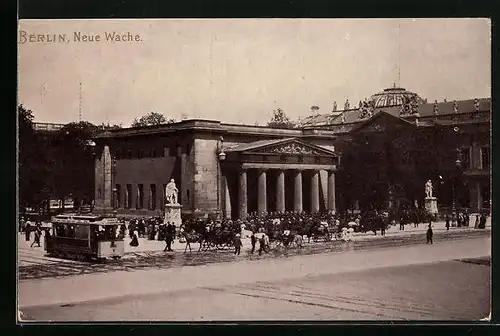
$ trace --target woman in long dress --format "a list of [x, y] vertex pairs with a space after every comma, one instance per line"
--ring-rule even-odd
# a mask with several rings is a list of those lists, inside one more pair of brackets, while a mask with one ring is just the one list
[[138, 239], [138, 235], [137, 231], [133, 231], [132, 238], [131, 243], [130, 241], [130, 246], [135, 247], [137, 247], [139, 244]]

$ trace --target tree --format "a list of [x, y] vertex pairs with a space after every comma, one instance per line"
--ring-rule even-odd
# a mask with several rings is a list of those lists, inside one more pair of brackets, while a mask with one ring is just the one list
[[51, 173], [49, 164], [50, 160], [42, 137], [36, 135], [33, 125], [34, 116], [33, 112], [22, 105], [18, 105], [18, 135], [19, 143], [18, 147], [19, 181], [19, 205], [22, 211], [27, 207], [36, 209], [40, 208], [42, 203], [47, 200], [52, 189], [48, 181]]
[[277, 128], [285, 128], [289, 129], [294, 128], [296, 127], [295, 123], [291, 122], [289, 118], [280, 107], [278, 109], [273, 111], [273, 115], [271, 119], [267, 124], [268, 127]]
[[90, 140], [98, 133], [102, 131], [101, 127], [96, 126], [91, 123], [82, 121], [78, 123], [69, 123], [59, 130], [55, 136], [52, 149], [53, 153], [52, 157], [57, 158], [52, 163], [54, 189], [59, 200], [65, 200], [70, 194], [77, 205], [84, 199], [88, 201], [92, 200], [94, 181], [94, 169], [93, 165], [94, 155]]
[[133, 127], [148, 126], [156, 125], [173, 123], [177, 121], [176, 120], [172, 118], [166, 119], [164, 115], [160, 113], [156, 112], [150, 112], [150, 113], [146, 115], [141, 117], [140, 119], [134, 118], [134, 119], [131, 126]]

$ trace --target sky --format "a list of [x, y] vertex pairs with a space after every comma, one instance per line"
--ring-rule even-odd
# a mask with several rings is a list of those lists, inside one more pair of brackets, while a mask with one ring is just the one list
[[[176, 119], [191, 118], [218, 120], [222, 122], [265, 125], [275, 109], [280, 108], [293, 120], [310, 115], [310, 106], [320, 106], [319, 113], [329, 113], [335, 100], [340, 109], [348, 97], [352, 107], [361, 100], [395, 84], [418, 94], [429, 101], [454, 100], [491, 97], [491, 56], [490, 21], [486, 19], [324, 19], [137, 20], [20, 20], [19, 25], [18, 56], [18, 102], [34, 112], [36, 122], [66, 123], [82, 119], [97, 124], [103, 123], [130, 125], [133, 119], [154, 111]], [[107, 41], [105, 35], [114, 33], [131, 35], [134, 41]], [[75, 38], [75, 34], [100, 35], [100, 40], [84, 42]], [[57, 42], [47, 42], [47, 34], [52, 41], [55, 33]]]

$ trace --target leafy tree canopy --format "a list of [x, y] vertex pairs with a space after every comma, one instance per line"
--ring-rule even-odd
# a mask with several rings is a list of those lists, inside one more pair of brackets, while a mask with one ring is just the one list
[[163, 114], [156, 112], [150, 112], [149, 114], [145, 115], [138, 119], [136, 117], [133, 121], [131, 125], [132, 127], [147, 126], [158, 125], [163, 124], [167, 124], [176, 122], [177, 121], [173, 118], [169, 118], [167, 119]]
[[268, 127], [279, 128], [285, 128], [289, 129], [297, 127], [296, 126], [294, 122], [290, 121], [289, 117], [287, 116], [281, 108], [277, 108], [279, 109], [273, 111], [273, 115], [271, 119], [267, 124]]

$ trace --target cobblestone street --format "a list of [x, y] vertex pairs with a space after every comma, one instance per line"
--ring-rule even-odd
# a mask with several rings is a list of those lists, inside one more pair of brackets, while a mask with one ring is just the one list
[[104, 274], [98, 273], [71, 277], [24, 280], [19, 283], [19, 305], [25, 319], [62, 321], [77, 320], [183, 320], [300, 319], [481, 319], [489, 307], [490, 275], [489, 261], [480, 262], [475, 259], [490, 255], [490, 239], [486, 237], [442, 241], [433, 245], [419, 244], [398, 247], [392, 246], [371, 249], [295, 256], [290, 258], [267, 258], [255, 261], [245, 260], [235, 263], [208, 264], [195, 267], [137, 270], [133, 272], [118, 271]]

